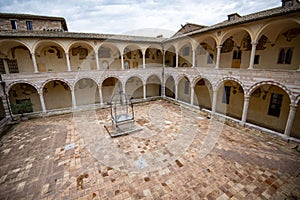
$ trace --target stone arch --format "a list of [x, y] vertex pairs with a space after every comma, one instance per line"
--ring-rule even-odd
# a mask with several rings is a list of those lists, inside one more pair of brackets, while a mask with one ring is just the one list
[[63, 52], [67, 52], [67, 50], [63, 44], [58, 41], [54, 40], [42, 39], [40, 40], [39, 40], [34, 43], [32, 48], [35, 53], [36, 51], [36, 49], [43, 43], [47, 43], [47, 42], [56, 44], [57, 45], [65, 51]]
[[89, 76], [80, 76], [76, 77], [76, 78], [73, 85], [72, 84], [73, 88], [74, 88], [77, 82], [82, 79], [90, 79], [94, 81], [97, 85], [99, 88], [99, 83], [97, 79], [93, 77]]
[[295, 105], [298, 105], [300, 102], [300, 95], [298, 95], [295, 100]]
[[25, 42], [21, 40], [17, 39], [2, 39], [4, 40], [0, 40], [0, 45], [1, 47], [2, 43], [8, 42], [19, 43], [24, 46], [31, 52], [33, 52], [32, 48]]
[[175, 85], [176, 87], [175, 78], [174, 79], [173, 75], [170, 74], [166, 74], [165, 77], [165, 84], [164, 82], [165, 90], [165, 94], [166, 96], [171, 98], [175, 98]]
[[[33, 83], [26, 81], [18, 81], [9, 85], [8, 90], [9, 102], [9, 104], [10, 102], [12, 109], [15, 104], [19, 104], [24, 101], [29, 102], [32, 104], [30, 113], [31, 112], [38, 112], [42, 111], [41, 102], [40, 103], [39, 92], [38, 87]], [[12, 111], [14, 111], [13, 108]], [[16, 114], [18, 113], [13, 113]]]
[[177, 99], [184, 102], [189, 103], [190, 103], [191, 91], [191, 82], [188, 77], [189, 76], [184, 75], [180, 75], [178, 78], [178, 81], [177, 86], [178, 90], [177, 95], [178, 95]]
[[251, 96], [254, 91], [261, 86], [266, 85], [272, 85], [277, 86], [287, 93], [289, 97], [290, 100], [294, 99], [292, 97], [292, 92], [284, 85], [278, 82], [270, 81], [264, 81], [256, 83], [250, 87], [246, 93], [247, 95]]
[[245, 31], [246, 32], [250, 35], [252, 42], [254, 38], [254, 37], [253, 33], [248, 28], [244, 27], [235, 27], [237, 28], [233, 28], [226, 31], [224, 33], [221, 37], [220, 40], [220, 45], [222, 45], [229, 36], [235, 32]]
[[97, 69], [96, 64], [95, 57], [96, 55], [94, 51], [94, 46], [90, 43], [86, 41], [76, 40], [74, 41], [72, 41], [70, 45], [69, 43], [68, 50], [71, 68], [72, 71], [87, 70], [93, 70]]
[[113, 43], [103, 42], [97, 47], [96, 48], [96, 52], [98, 52], [98, 56], [99, 64], [100, 69], [105, 69], [103, 70], [110, 69], [121, 69], [121, 54], [120, 49], [117, 45]]
[[146, 82], [145, 78], [140, 75], [141, 74], [134, 73], [132, 74], [131, 74], [127, 77], [124, 79], [124, 83], [126, 83], [131, 77], [135, 77], [139, 78], [142, 82], [142, 84], [145, 84]]
[[244, 84], [239, 80], [233, 77], [224, 77], [222, 78], [216, 82], [216, 83], [213, 88], [214, 88], [215, 91], [217, 91], [220, 87], [222, 84], [223, 83], [226, 81], [233, 81], [238, 83], [242, 88], [245, 94], [246, 92], [246, 90]]
[[161, 95], [161, 81], [160, 77], [155, 74], [151, 74], [153, 75], [148, 76], [146, 82], [146, 97], [162, 96]]
[[143, 79], [139, 76], [133, 75], [129, 77], [128, 77], [125, 82], [125, 88], [126, 94], [130, 94], [132, 98], [136, 99], [140, 99], [143, 98], [143, 83], [144, 85]]
[[85, 105], [90, 105], [100, 103], [99, 88], [97, 81], [93, 78], [87, 77], [81, 77], [75, 81], [74, 86], [74, 92], [76, 101], [76, 105], [80, 106]]
[[[122, 82], [118, 77], [114, 76], [106, 76], [105, 78], [101, 80], [101, 88], [103, 100], [103, 102], [108, 102], [110, 101], [112, 96], [115, 94], [119, 93], [119, 92], [124, 90], [125, 88], [125, 83]], [[126, 91], [125, 92], [126, 94]]]
[[194, 87], [197, 82], [202, 79], [205, 79], [207, 82], [208, 80], [208, 82], [211, 86], [212, 88], [213, 85], [211, 81], [210, 81], [208, 77], [201, 75], [194, 77], [191, 81], [192, 87]]
[[163, 58], [163, 53], [162, 46], [157, 44], [153, 44], [149, 46], [145, 49], [145, 64], [146, 68], [149, 67], [160, 67], [162, 66]]
[[65, 52], [66, 52], [65, 48], [62, 44], [55, 40], [38, 40], [34, 45], [34, 49], [36, 61], [39, 73], [40, 72], [63, 72], [67, 70], [67, 60]]
[[8, 90], [8, 93], [11, 88], [12, 87], [16, 84], [20, 84], [23, 83], [33, 86], [39, 93], [39, 87], [36, 83], [24, 80], [17, 80], [19, 81], [15, 81], [11, 83], [8, 85], [7, 86], [7, 92]]
[[76, 44], [79, 43], [83, 43], [91, 47], [92, 50], [96, 49], [95, 48], [95, 46], [90, 42], [82, 40], [74, 40], [72, 41], [68, 44], [66, 48], [67, 52], [69, 52], [71, 47]]
[[61, 78], [50, 78], [52, 79], [48, 79], [46, 80], [42, 83], [40, 88], [43, 89], [46, 84], [52, 81], [60, 81], [66, 83], [71, 90], [73, 88], [73, 84], [72, 84], [66, 80]]
[[251, 86], [248, 92], [249, 96], [250, 96], [248, 112], [247, 117], [247, 122], [248, 122], [273, 130], [282, 133], [284, 132], [289, 112], [291, 101], [290, 95], [289, 94], [289, 90], [279, 83], [271, 81], [264, 81], [255, 84]]
[[203, 108], [211, 110], [212, 108], [212, 102], [213, 94], [212, 84], [207, 78], [200, 76], [199, 76], [195, 78], [192, 83], [192, 87], [194, 88], [194, 105], [198, 106], [202, 109]]
[[[289, 18], [287, 19], [273, 20], [268, 22], [261, 27], [257, 32], [254, 38], [253, 37], [253, 41], [258, 41], [258, 40], [264, 33], [266, 31], [273, 26], [276, 26], [276, 28], [274, 29], [272, 29], [272, 33], [271, 35], [267, 35], [268, 38], [272, 38], [274, 37], [277, 38], [277, 36], [284, 28], [284, 26], [289, 26], [289, 24], [294, 23], [298, 24], [299, 26], [299, 21], [296, 21], [298, 20], [293, 18]], [[284, 24], [280, 26], [277, 25], [280, 24]], [[274, 33], [275, 29], [276, 31], [278, 31]], [[273, 34], [273, 37], [272, 36]]]
[[[61, 79], [48, 79], [43, 83], [42, 87], [46, 110], [61, 109], [71, 108], [72, 106], [72, 85], [66, 81]], [[53, 83], [53, 84], [50, 83], [54, 82]]]
[[[22, 72], [30, 73], [34, 72], [34, 69], [32, 59], [31, 48], [24, 42], [20, 40], [15, 40], [9, 39], [11, 40], [1, 40], [0, 43], [0, 57], [7, 67], [4, 67], [5, 73], [24, 73]], [[13, 68], [8, 66], [13, 65]]]
[[217, 97], [216, 112], [241, 120], [242, 116], [244, 100], [245, 92], [244, 86], [242, 82], [235, 78], [231, 77], [225, 77], [219, 80], [218, 80], [214, 88], [214, 91], [217, 92]]

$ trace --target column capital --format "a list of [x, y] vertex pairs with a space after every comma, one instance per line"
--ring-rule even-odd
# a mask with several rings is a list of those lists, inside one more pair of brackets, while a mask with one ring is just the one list
[[223, 45], [217, 45], [216, 48], [218, 48], [218, 49], [223, 47], [221, 46]]
[[290, 104], [289, 107], [290, 105], [290, 109], [295, 110], [297, 109], [298, 105], [294, 104]]
[[257, 42], [251, 42], [252, 47], [253, 46], [255, 46], [259, 43]]
[[246, 94], [244, 96], [244, 100], [247, 101], [251, 100], [250, 99], [250, 95]]

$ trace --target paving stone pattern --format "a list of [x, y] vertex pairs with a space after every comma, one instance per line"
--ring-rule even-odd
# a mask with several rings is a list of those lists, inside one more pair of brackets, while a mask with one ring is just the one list
[[64, 115], [48, 117], [26, 121], [14, 126], [8, 134], [1, 138], [0, 149], [0, 199], [134, 199], [216, 199], [220, 200], [233, 199], [300, 199], [300, 152], [293, 148], [298, 144], [287, 142], [274, 136], [234, 124], [230, 124], [206, 118], [205, 114], [198, 111], [193, 111], [166, 101], [160, 100], [134, 105], [136, 123], [142, 130], [126, 136], [111, 138], [104, 128], [104, 124], [110, 124], [110, 109], [104, 109], [79, 112]]

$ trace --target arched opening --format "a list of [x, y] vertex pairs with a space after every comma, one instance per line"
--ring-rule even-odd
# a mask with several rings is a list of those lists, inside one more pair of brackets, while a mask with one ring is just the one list
[[71, 69], [72, 71], [87, 70], [95, 70], [96, 68], [95, 54], [92, 47], [89, 45], [85, 43], [80, 42], [76, 42], [70, 47], [69, 54]]
[[75, 85], [75, 92], [76, 104], [77, 106], [86, 105], [96, 104], [100, 102], [99, 91], [97, 84], [93, 79], [88, 78], [85, 78], [78, 80], [76, 84]]
[[174, 46], [173, 45], [168, 48], [167, 49], [165, 53], [165, 65], [169, 67], [176, 67], [176, 51]]
[[62, 72], [67, 71], [67, 63], [64, 51], [62, 47], [55, 43], [50, 41], [44, 41], [39, 44], [35, 51], [36, 60], [39, 73], [40, 72]]
[[189, 79], [185, 76], [183, 77], [182, 77], [178, 84], [178, 100], [188, 103], [190, 103], [191, 92], [190, 83]]
[[162, 67], [163, 55], [161, 51], [158, 47], [154, 46], [150, 46], [146, 51], [145, 54], [145, 58], [146, 68], [153, 67]]
[[212, 106], [212, 92], [213, 92], [211, 84], [207, 79], [203, 78], [196, 82], [194, 89], [194, 105], [196, 105], [200, 107], [201, 108], [205, 108], [211, 110]]
[[57, 109], [70, 108], [72, 107], [72, 104], [71, 91], [67, 83], [64, 82], [59, 80], [51, 80], [53, 81], [49, 81], [43, 88], [43, 92], [46, 109], [49, 110]]
[[155, 75], [151, 75], [150, 78], [149, 76], [146, 82], [146, 97], [156, 97], [161, 95], [161, 82], [159, 78]]
[[217, 112], [237, 119], [241, 119], [243, 110], [244, 98], [244, 92], [242, 87], [238, 82], [231, 80], [227, 80], [222, 83], [218, 89], [217, 96], [217, 103], [216, 110]]
[[130, 94], [133, 99], [139, 99], [143, 98], [143, 84], [142, 80], [138, 77], [133, 76], [135, 77], [130, 77], [127, 81], [125, 87], [126, 94]]
[[0, 120], [4, 119], [6, 117], [5, 108], [4, 110], [3, 100], [1, 96], [0, 101]]
[[[108, 77], [110, 78], [107, 78], [103, 81], [101, 86], [103, 99], [103, 102], [109, 102], [111, 100], [112, 96], [121, 92], [122, 91], [124, 92], [122, 87], [122, 83], [117, 78], [113, 77]], [[128, 92], [126, 91], [125, 91], [126, 93]]]
[[98, 50], [98, 57], [99, 61], [100, 69], [106, 70], [111, 69], [121, 69], [121, 60], [120, 53], [119, 49], [115, 46], [111, 44], [102, 44]]
[[269, 84], [264, 84], [254, 89], [250, 94], [251, 94], [250, 98], [247, 118], [247, 122], [249, 122], [279, 132], [283, 133], [284, 132], [289, 111], [290, 99], [288, 95], [284, 90], [277, 86]]
[[215, 40], [213, 38], [209, 38], [204, 41], [200, 43], [201, 44], [197, 46], [196, 51], [196, 66], [199, 67], [214, 67], [215, 65], [216, 56], [214, 48], [215, 44]]
[[165, 94], [166, 96], [171, 98], [175, 98], [175, 81], [173, 77], [171, 76], [169, 76], [166, 81], [165, 84]]
[[34, 70], [33, 64], [30, 52], [28, 48], [24, 45], [18, 42], [14, 41], [6, 41], [1, 43], [0, 58], [0, 74], [11, 73], [32, 73]]
[[143, 62], [143, 56], [142, 52], [138, 46], [136, 45], [128, 45], [124, 50], [123, 54], [124, 64], [124, 68], [127, 69], [138, 68], [142, 68]]
[[178, 54], [179, 54], [178, 60], [179, 66], [177, 67], [191, 67], [192, 65], [192, 47], [190, 43], [186, 43], [188, 44], [184, 44], [180, 49]]
[[21, 104], [25, 102], [29, 102], [31, 103], [31, 107], [30, 112], [38, 112], [42, 111], [41, 104], [40, 100], [39, 95], [35, 87], [27, 83], [15, 83], [10, 89], [8, 93], [9, 95], [9, 101], [12, 108], [14, 104]]
[[292, 128], [291, 133], [291, 135], [290, 136], [300, 139], [300, 122], [299, 124], [300, 120], [300, 102], [299, 100], [297, 107], [295, 117]]
[[[258, 42], [256, 49], [256, 55], [260, 58], [258, 63], [255, 63], [254, 68], [261, 69], [276, 69], [293, 70], [297, 70], [300, 64], [300, 60], [297, 55], [300, 50], [300, 35], [296, 33], [298, 33], [300, 29], [300, 24], [292, 20], [274, 20], [263, 27], [259, 34], [257, 38]], [[263, 46], [259, 44], [263, 44]]]
[[251, 37], [247, 31], [243, 29], [233, 29], [227, 33], [222, 44], [220, 60], [220, 66], [224, 68], [248, 68], [250, 59], [252, 45], [251, 44]]

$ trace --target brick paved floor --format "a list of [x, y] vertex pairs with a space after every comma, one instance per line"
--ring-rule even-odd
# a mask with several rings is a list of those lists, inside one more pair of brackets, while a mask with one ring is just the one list
[[80, 112], [31, 120], [15, 125], [11, 131], [1, 139], [0, 150], [0, 199], [220, 199], [295, 199], [300, 198], [300, 153], [293, 148], [297, 144], [292, 144], [270, 135], [238, 126], [234, 124], [229, 126], [219, 121], [208, 119], [202, 114], [165, 101], [155, 101], [135, 105], [136, 126], [143, 127], [142, 131], [111, 139], [104, 126], [110, 123], [109, 117], [110, 109]]

